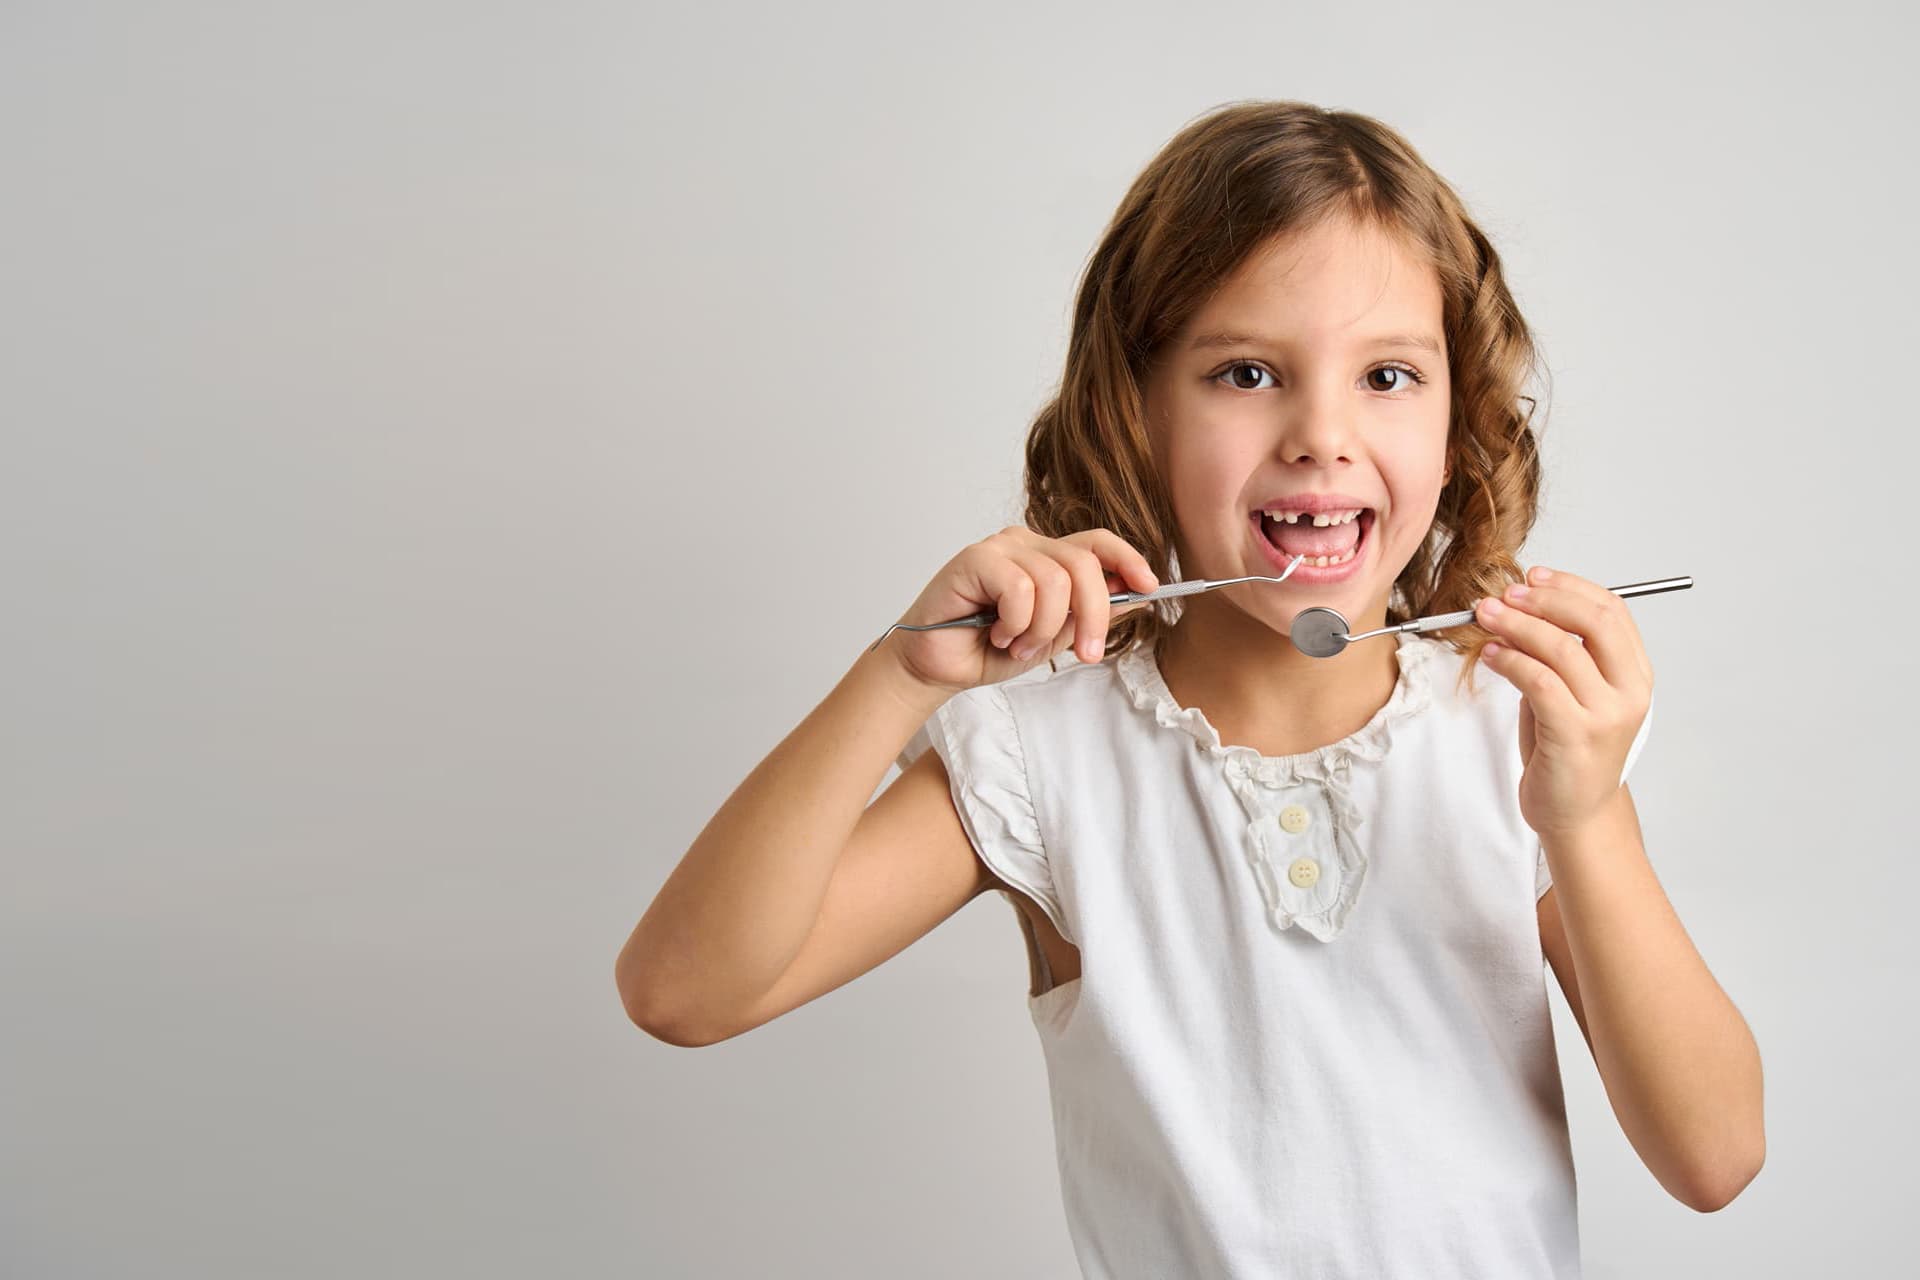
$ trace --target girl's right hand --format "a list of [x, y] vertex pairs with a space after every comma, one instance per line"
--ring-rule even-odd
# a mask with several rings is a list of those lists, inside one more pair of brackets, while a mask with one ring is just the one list
[[[953, 627], [924, 631], [896, 631], [886, 639], [886, 646], [912, 680], [950, 694], [1012, 678], [1073, 646], [1083, 663], [1100, 662], [1111, 617], [1149, 606], [1146, 602], [1114, 607], [1108, 596], [1122, 590], [1152, 591], [1160, 585], [1143, 555], [1110, 529], [1092, 529], [1052, 539], [1023, 526], [1010, 526], [966, 548], [940, 570], [900, 621], [915, 624], [947, 620], [996, 608], [999, 617], [991, 627]], [[1026, 657], [1017, 656], [1023, 646], [1032, 646]]]

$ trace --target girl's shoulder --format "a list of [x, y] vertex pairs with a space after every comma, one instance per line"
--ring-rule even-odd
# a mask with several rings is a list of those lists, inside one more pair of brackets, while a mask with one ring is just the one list
[[905, 771], [921, 753], [938, 744], [943, 760], [973, 743], [1003, 755], [1019, 751], [1020, 721], [1050, 714], [1052, 704], [1058, 702], [1059, 690], [1068, 687], [1057, 683], [1067, 672], [1064, 662], [1051, 667], [1046, 662], [1008, 679], [976, 686], [952, 695], [932, 713], [895, 760], [898, 768]]
[[1521, 697], [1517, 687], [1483, 663], [1470, 664], [1468, 654], [1444, 640], [1424, 636], [1419, 639], [1428, 649], [1433, 727], [1438, 734], [1464, 747], [1463, 738], [1497, 747], [1516, 735]]

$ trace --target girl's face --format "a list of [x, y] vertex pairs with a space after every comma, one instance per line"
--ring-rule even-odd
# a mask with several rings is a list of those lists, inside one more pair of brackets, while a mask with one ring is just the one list
[[1381, 231], [1334, 217], [1311, 229], [1275, 240], [1249, 258], [1166, 345], [1149, 375], [1145, 395], [1156, 462], [1168, 486], [1179, 530], [1176, 542], [1182, 579], [1278, 575], [1293, 555], [1271, 547], [1267, 530], [1253, 513], [1305, 497], [1331, 497], [1338, 506], [1368, 509], [1353, 525], [1310, 532], [1311, 516], [1280, 537], [1329, 545], [1336, 560], [1355, 527], [1362, 533], [1351, 563], [1318, 569], [1310, 556], [1284, 584], [1247, 584], [1216, 593], [1272, 609], [1265, 622], [1283, 632], [1300, 609], [1316, 603], [1338, 608], [1353, 624], [1384, 617], [1391, 585], [1429, 532], [1443, 482], [1451, 396], [1440, 287], [1433, 270]]

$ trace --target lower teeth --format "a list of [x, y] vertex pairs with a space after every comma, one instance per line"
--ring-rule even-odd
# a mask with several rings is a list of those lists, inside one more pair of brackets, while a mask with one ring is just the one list
[[[1301, 562], [1304, 566], [1321, 567], [1336, 566], [1350, 561], [1357, 554], [1360, 543], [1356, 542], [1355, 547], [1338, 556], [1330, 556], [1306, 557]], [[1293, 558], [1293, 554], [1281, 551], [1282, 555], [1289, 559]]]
[[[1356, 556], [1360, 546], [1364, 544], [1365, 531], [1364, 527], [1353, 548], [1342, 554], [1335, 556], [1322, 555], [1317, 557], [1309, 556], [1301, 559], [1301, 565], [1309, 567], [1334, 567], [1348, 562]], [[1269, 537], [1269, 541], [1288, 560], [1294, 559], [1294, 553], [1288, 553], [1280, 549], [1277, 542]], [[1263, 535], [1267, 531], [1263, 528]]]

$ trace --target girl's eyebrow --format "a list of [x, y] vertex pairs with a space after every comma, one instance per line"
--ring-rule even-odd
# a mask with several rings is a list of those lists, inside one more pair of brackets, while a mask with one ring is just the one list
[[[1221, 331], [1196, 335], [1188, 345], [1189, 351], [1223, 347], [1250, 346], [1277, 348], [1285, 344], [1259, 334]], [[1425, 351], [1438, 358], [1444, 353], [1437, 339], [1425, 333], [1381, 335], [1361, 342], [1363, 349], [1394, 348], [1412, 348]]]

